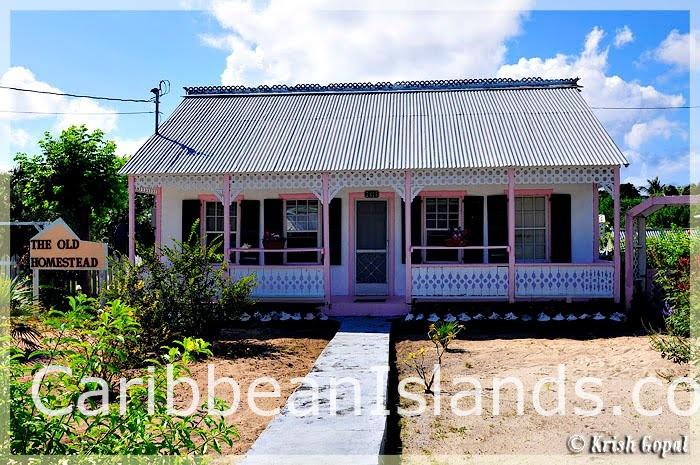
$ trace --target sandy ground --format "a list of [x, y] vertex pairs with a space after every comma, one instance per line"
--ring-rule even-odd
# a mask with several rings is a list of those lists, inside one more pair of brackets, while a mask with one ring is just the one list
[[[207, 372], [209, 363], [213, 365], [215, 377], [231, 377], [240, 385], [241, 401], [236, 412], [226, 420], [237, 427], [240, 437], [231, 448], [224, 445], [222, 454], [241, 454], [245, 453], [271, 420], [273, 416], [259, 416], [252, 411], [246, 400], [248, 388], [252, 381], [257, 378], [267, 376], [275, 378], [280, 384], [281, 396], [274, 398], [262, 398], [255, 401], [259, 409], [270, 410], [284, 405], [288, 396], [298, 387], [289, 380], [307, 374], [322, 351], [337, 329], [334, 323], [323, 324], [319, 323], [310, 328], [307, 321], [304, 325], [291, 323], [285, 329], [280, 326], [250, 329], [226, 330], [218, 342], [213, 344], [214, 357], [191, 365], [192, 377], [197, 383], [204, 397], [207, 387]], [[191, 390], [177, 387], [175, 391], [175, 407], [182, 407], [191, 401]], [[224, 400], [230, 405], [233, 399], [232, 389], [228, 386], [219, 386], [216, 390], [216, 396]], [[270, 384], [258, 387], [257, 392], [272, 391]]]
[[[443, 358], [442, 380], [441, 415], [433, 415], [434, 399], [428, 394], [429, 411], [416, 416], [405, 415], [398, 419], [401, 429], [399, 449], [404, 454], [429, 455], [459, 454], [567, 454], [567, 439], [573, 434], [581, 434], [588, 439], [594, 434], [623, 437], [630, 434], [636, 439], [649, 435], [661, 439], [675, 439], [688, 432], [689, 418], [678, 416], [669, 411], [665, 395], [670, 383], [663, 379], [663, 387], [647, 386], [641, 394], [642, 405], [649, 409], [661, 406], [665, 409], [659, 417], [645, 417], [638, 414], [632, 401], [632, 391], [635, 380], [649, 376], [685, 376], [690, 368], [665, 360], [649, 347], [648, 338], [643, 336], [608, 337], [585, 339], [533, 337], [525, 334], [520, 337], [511, 335], [456, 340]], [[540, 378], [557, 375], [557, 364], [566, 365], [565, 400], [566, 414], [546, 417], [537, 414], [533, 402], [533, 387]], [[456, 392], [473, 389], [470, 385], [454, 386], [451, 381], [460, 376], [474, 376], [481, 382], [483, 390], [482, 414], [461, 416], [451, 413], [450, 402]], [[589, 376], [603, 379], [603, 387], [585, 386], [586, 391], [600, 396], [604, 402], [602, 413], [594, 418], [574, 415], [574, 407], [590, 409], [595, 405], [576, 396], [574, 388], [577, 379]], [[510, 376], [520, 377], [525, 387], [524, 415], [517, 415], [516, 390], [511, 384], [501, 390], [501, 415], [493, 415], [493, 377], [504, 378]], [[396, 344], [399, 380], [415, 374], [400, 361], [409, 353], [429, 344], [421, 335], [398, 336]], [[543, 409], [555, 408], [558, 383], [548, 382], [543, 384], [541, 399]], [[692, 394], [682, 387], [675, 392], [678, 408], [688, 408]], [[474, 395], [458, 401], [458, 406], [466, 410], [475, 406]], [[403, 398], [399, 405], [409, 409], [417, 404]], [[421, 392], [414, 385], [409, 391]], [[622, 411], [615, 416], [617, 405]]]

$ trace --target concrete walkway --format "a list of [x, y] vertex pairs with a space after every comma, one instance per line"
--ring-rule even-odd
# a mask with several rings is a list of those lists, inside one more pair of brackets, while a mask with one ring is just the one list
[[[304, 382], [289, 398], [283, 409], [269, 424], [253, 445], [242, 463], [246, 465], [275, 464], [330, 464], [377, 465], [382, 451], [388, 414], [385, 410], [387, 399], [387, 387], [389, 364], [389, 341], [390, 323], [382, 319], [360, 318], [346, 318], [341, 320], [340, 329], [321, 354]], [[351, 382], [347, 378], [356, 379], [360, 389]], [[318, 408], [317, 412], [311, 411], [315, 403]], [[337, 399], [334, 407], [332, 398]]]

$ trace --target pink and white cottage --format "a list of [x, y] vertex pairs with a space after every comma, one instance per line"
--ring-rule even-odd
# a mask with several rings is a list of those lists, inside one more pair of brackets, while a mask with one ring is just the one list
[[[387, 83], [241, 87], [187, 87], [183, 100], [168, 119], [131, 158], [122, 171], [129, 179], [130, 213], [130, 257], [134, 259], [134, 200], [136, 192], [155, 195], [156, 245], [182, 239], [197, 219], [203, 244], [223, 235], [224, 261], [233, 279], [254, 273], [258, 283], [253, 295], [259, 300], [323, 303], [330, 314], [402, 314], [415, 302], [493, 300], [499, 301], [605, 299], [620, 302], [620, 234], [619, 169], [628, 162], [584, 101], [576, 79], [547, 80], [537, 78], [520, 80], [496, 79]], [[598, 193], [602, 188], [614, 199], [614, 260], [599, 260]]]

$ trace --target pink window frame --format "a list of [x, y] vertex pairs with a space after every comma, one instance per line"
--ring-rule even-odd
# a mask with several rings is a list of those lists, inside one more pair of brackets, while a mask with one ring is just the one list
[[[458, 213], [459, 217], [458, 221], [459, 227], [464, 228], [464, 197], [467, 196], [467, 191], [421, 191], [419, 195], [423, 201], [421, 203], [421, 244], [427, 244], [427, 215], [425, 199], [430, 198], [442, 199], [447, 198], [458, 198]], [[427, 250], [421, 250], [421, 263], [430, 264], [450, 265], [457, 264], [462, 264], [464, 254], [462, 250], [457, 250], [457, 261], [450, 261], [444, 262], [427, 260]]]
[[[202, 246], [206, 246], [206, 229], [205, 225], [206, 217], [206, 207], [205, 202], [220, 202], [219, 198], [215, 195], [211, 194], [199, 194], [198, 197], [200, 201], [200, 242]], [[244, 200], [244, 196], [240, 194], [232, 200], [232, 204], [235, 203], [237, 211], [236, 220], [236, 244], [231, 248], [240, 248], [240, 233], [239, 235], [241, 218], [240, 211], [240, 202]], [[230, 263], [230, 257], [224, 258]]]
[[[544, 262], [533, 261], [535, 262], [525, 262], [521, 261], [515, 263], [526, 264], [536, 264], [541, 263], [546, 264], [551, 263], [551, 201], [551, 196], [553, 193], [553, 189], [515, 189], [515, 200], [519, 197], [545, 197], [545, 233], [546, 241], [545, 250], [546, 256]], [[507, 195], [509, 191], [505, 190], [505, 194]], [[513, 254], [515, 254], [515, 250], [513, 250]]]

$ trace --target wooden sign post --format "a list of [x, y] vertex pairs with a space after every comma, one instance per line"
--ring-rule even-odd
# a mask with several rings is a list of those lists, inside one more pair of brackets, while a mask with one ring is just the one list
[[[33, 272], [33, 285], [34, 299], [39, 300], [39, 270], [98, 270], [103, 271], [107, 269], [107, 244], [81, 240], [60, 217], [43, 230], [30, 239], [30, 267]], [[104, 280], [100, 279], [100, 287]]]

